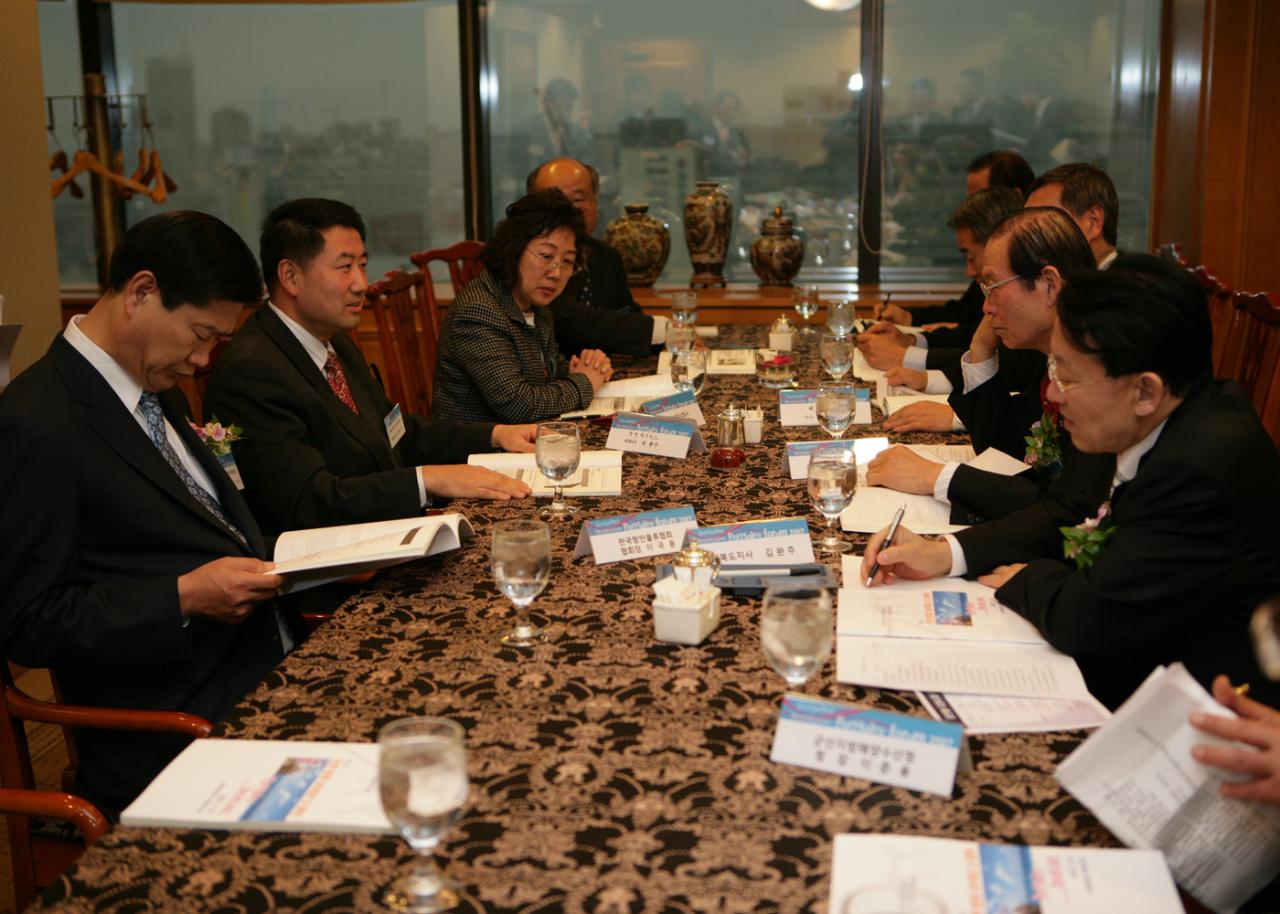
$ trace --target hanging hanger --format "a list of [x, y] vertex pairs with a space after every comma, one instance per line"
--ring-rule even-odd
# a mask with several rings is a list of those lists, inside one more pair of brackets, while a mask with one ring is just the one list
[[77, 199], [83, 199], [85, 193], [74, 180], [75, 176], [65, 177], [70, 169], [69, 161], [66, 153], [57, 137], [53, 98], [49, 96], [46, 100], [47, 114], [47, 131], [55, 149], [51, 154], [49, 162], [50, 171], [57, 171], [63, 176], [55, 180], [52, 187], [52, 196], [56, 197], [64, 189], [69, 188], [73, 197]]

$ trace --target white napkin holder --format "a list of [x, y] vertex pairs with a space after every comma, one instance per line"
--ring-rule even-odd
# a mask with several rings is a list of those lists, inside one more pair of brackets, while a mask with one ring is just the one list
[[744, 414], [744, 431], [746, 443], [751, 444], [761, 443], [763, 435], [764, 413], [763, 409], [757, 408], [755, 409], [745, 409]]
[[712, 569], [693, 569], [697, 572], [707, 571], [706, 580], [700, 580], [704, 575], [696, 574], [692, 580], [684, 575], [672, 575], [655, 582], [653, 606], [655, 637], [659, 641], [693, 645], [701, 643], [718, 625], [720, 618], [720, 589], [709, 584]]

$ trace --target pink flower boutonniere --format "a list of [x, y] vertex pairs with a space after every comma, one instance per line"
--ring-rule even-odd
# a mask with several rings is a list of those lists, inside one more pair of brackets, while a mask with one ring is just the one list
[[1075, 560], [1078, 570], [1088, 570], [1094, 563], [1117, 528], [1111, 518], [1110, 500], [1102, 502], [1096, 515], [1075, 526], [1061, 527], [1060, 531], [1063, 535], [1063, 546], [1064, 558]]
[[188, 423], [196, 434], [210, 449], [215, 456], [220, 457], [231, 453], [231, 445], [243, 437], [243, 429], [235, 425], [224, 426], [213, 416], [209, 422], [202, 426], [188, 418]]
[[1027, 447], [1024, 462], [1035, 469], [1049, 469], [1061, 463], [1061, 446], [1058, 425], [1055, 417], [1046, 412], [1031, 426], [1030, 435], [1023, 437]]

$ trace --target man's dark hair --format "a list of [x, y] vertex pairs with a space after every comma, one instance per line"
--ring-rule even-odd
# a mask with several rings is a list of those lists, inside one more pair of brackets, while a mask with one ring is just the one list
[[[558, 161], [562, 156], [555, 159], [551, 159], [541, 163], [530, 172], [526, 179], [526, 193], [533, 193], [536, 189], [536, 184], [538, 176], [543, 169], [553, 161]], [[576, 159], [571, 159], [586, 170], [590, 176], [592, 192], [598, 197], [600, 186], [600, 176], [598, 171], [594, 166]]]
[[574, 234], [575, 246], [580, 253], [586, 237], [585, 225], [582, 214], [558, 188], [548, 188], [530, 193], [508, 206], [505, 218], [499, 222], [481, 255], [481, 261], [507, 290], [515, 289], [519, 281], [519, 261], [528, 245], [535, 239], [562, 228], [569, 228]]
[[277, 271], [279, 263], [287, 259], [301, 266], [306, 265], [323, 251], [325, 244], [323, 233], [336, 226], [357, 230], [362, 241], [366, 240], [366, 228], [361, 216], [353, 207], [339, 201], [321, 198], [301, 198], [282, 203], [270, 212], [263, 222], [260, 240], [260, 257], [263, 274], [269, 291], [274, 293], [278, 285]]
[[170, 211], [149, 217], [129, 228], [111, 256], [108, 277], [109, 289], [119, 293], [139, 271], [149, 271], [155, 275], [162, 304], [169, 311], [187, 303], [201, 309], [219, 301], [229, 301], [245, 305], [258, 305], [262, 299], [262, 281], [251, 251], [236, 232], [216, 217], [195, 211]]
[[954, 230], [968, 229], [977, 243], [985, 244], [996, 228], [1009, 216], [1023, 208], [1023, 200], [1016, 190], [1006, 187], [992, 186], [975, 192], [964, 199], [955, 210], [947, 225]]
[[1080, 228], [1069, 215], [1056, 207], [1026, 207], [1011, 214], [992, 233], [987, 242], [1009, 235], [1008, 258], [1011, 272], [1020, 278], [1020, 283], [1027, 291], [1033, 288], [1036, 280], [1047, 266], [1055, 267], [1069, 286], [1078, 275], [1096, 271], [1096, 260]]
[[1056, 167], [1042, 174], [1035, 182], [1031, 191], [1055, 184], [1061, 185], [1061, 205], [1075, 217], [1080, 218], [1093, 206], [1098, 206], [1103, 214], [1102, 234], [1105, 241], [1114, 247], [1117, 241], [1119, 204], [1115, 185], [1103, 169], [1095, 165], [1084, 163], [1071, 163]]
[[1158, 374], [1174, 396], [1183, 397], [1194, 385], [1212, 376], [1212, 330], [1204, 291], [1188, 272], [1151, 255], [1137, 254], [1118, 257], [1107, 270], [1077, 277], [1064, 287], [1056, 305], [1061, 333], [1074, 348], [1098, 357], [1111, 378], [1149, 371]]
[[972, 173], [989, 169], [988, 187], [1008, 187], [1020, 192], [1024, 200], [1030, 193], [1035, 181], [1035, 173], [1022, 155], [1012, 150], [997, 150], [984, 153], [974, 158], [969, 164], [966, 171]]

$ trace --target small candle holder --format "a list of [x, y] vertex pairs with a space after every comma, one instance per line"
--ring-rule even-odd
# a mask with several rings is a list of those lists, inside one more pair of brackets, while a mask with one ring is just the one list
[[743, 412], [736, 404], [732, 404], [718, 416], [717, 446], [711, 450], [709, 460], [710, 467], [719, 470], [738, 470], [746, 460], [746, 453], [743, 447], [745, 443], [745, 417]]
[[782, 350], [766, 350], [756, 352], [757, 375], [762, 385], [771, 389], [793, 388], [797, 386], [797, 375], [798, 361], [794, 352]]

